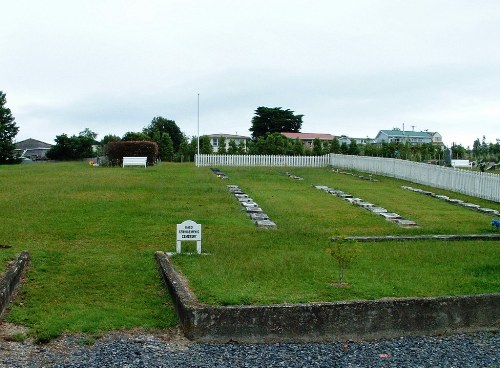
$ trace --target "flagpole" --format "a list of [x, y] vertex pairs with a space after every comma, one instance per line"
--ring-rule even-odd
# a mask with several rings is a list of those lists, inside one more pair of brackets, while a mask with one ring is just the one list
[[199, 157], [200, 151], [200, 143], [199, 126], [199, 105], [200, 95], [198, 92], [197, 98], [198, 97], [197, 107], [198, 106], [197, 112], [198, 110], [197, 117], [197, 153]]

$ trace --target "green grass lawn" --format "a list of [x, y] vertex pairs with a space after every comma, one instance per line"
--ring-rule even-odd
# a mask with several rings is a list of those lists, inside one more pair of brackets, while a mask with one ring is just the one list
[[[361, 244], [361, 251], [355, 263], [346, 273], [350, 287], [336, 288], [331, 285], [336, 279], [337, 270], [331, 256], [325, 252], [332, 236], [363, 235], [492, 233], [491, 217], [399, 188], [409, 183], [383, 177], [380, 182], [370, 182], [334, 173], [329, 169], [223, 168], [231, 179], [221, 181], [207, 168], [197, 168], [190, 164], [163, 164], [153, 167], [108, 168], [90, 167], [85, 163], [50, 163], [0, 167], [0, 244], [12, 245], [10, 249], [0, 249], [1, 266], [25, 249], [32, 255], [32, 267], [8, 319], [31, 327], [32, 333], [42, 340], [66, 332], [98, 333], [109, 330], [135, 327], [162, 328], [177, 324], [173, 308], [156, 270], [153, 257], [155, 250], [175, 251], [176, 225], [189, 218], [203, 225], [203, 248], [210, 256], [175, 255], [173, 262], [188, 278], [191, 286], [201, 301], [218, 305], [371, 299], [393, 296], [423, 296], [498, 292], [500, 288], [500, 251], [497, 242], [417, 242]], [[420, 229], [402, 229], [369, 212], [311, 187], [313, 183], [338, 188], [414, 220], [420, 225]], [[226, 188], [226, 184], [237, 184], [259, 203], [278, 226], [277, 230], [258, 229], [252, 223]], [[434, 189], [434, 191], [499, 210], [500, 204]], [[304, 177], [305, 181], [295, 181], [282, 174], [287, 170]], [[195, 250], [195, 243], [185, 242], [182, 250]]]

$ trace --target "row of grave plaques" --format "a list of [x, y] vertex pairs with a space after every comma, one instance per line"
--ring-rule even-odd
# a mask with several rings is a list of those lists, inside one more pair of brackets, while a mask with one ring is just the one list
[[407, 190], [426, 195], [457, 205], [462, 206], [466, 208], [472, 209], [483, 213], [500, 217], [500, 211], [488, 208], [480, 207], [479, 205], [466, 202], [458, 199], [454, 199], [444, 195], [439, 195], [432, 192], [408, 186], [403, 186], [400, 188]]
[[302, 181], [305, 180], [301, 177], [295, 175], [289, 172], [285, 172], [285, 176], [286, 175], [290, 178], [298, 181]]
[[228, 179], [228, 177], [224, 172], [217, 168], [210, 168], [210, 169], [218, 178], [223, 179]]
[[375, 214], [379, 215], [387, 220], [396, 224], [402, 227], [417, 227], [417, 225], [414, 221], [405, 219], [397, 213], [390, 212], [386, 209], [365, 201], [360, 198], [353, 197], [353, 196], [340, 190], [333, 189], [327, 186], [317, 185], [311, 185], [317, 189], [322, 190], [330, 194], [334, 195], [347, 201], [354, 205], [364, 208]]
[[277, 228], [276, 224], [270, 220], [268, 216], [256, 202], [245, 193], [236, 185], [227, 185], [229, 190], [241, 204], [242, 208], [248, 215], [257, 227], [271, 229]]
[[368, 176], [358, 175], [355, 174], [350, 172], [341, 171], [338, 169], [333, 169], [333, 172], [337, 173], [351, 176], [356, 177], [363, 180], [366, 180], [374, 182], [379, 182], [379, 180], [372, 177], [372, 176], [370, 173]]

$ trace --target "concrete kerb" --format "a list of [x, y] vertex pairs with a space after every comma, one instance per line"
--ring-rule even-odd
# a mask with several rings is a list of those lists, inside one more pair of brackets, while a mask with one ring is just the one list
[[10, 263], [5, 272], [1, 275], [0, 282], [0, 318], [2, 317], [9, 304], [10, 303], [14, 293], [20, 282], [22, 274], [29, 264], [30, 260], [29, 252], [23, 251], [16, 260]]
[[331, 240], [336, 241], [341, 239], [344, 240], [351, 240], [361, 242], [371, 242], [394, 241], [402, 241], [425, 240], [432, 240], [455, 241], [477, 240], [488, 241], [500, 240], [500, 234], [462, 234], [460, 235], [427, 235], [405, 236], [352, 236], [343, 238], [341, 237], [332, 237]]
[[230, 342], [253, 343], [276, 342], [315, 342], [357, 340], [364, 340], [416, 335], [430, 335], [482, 331], [498, 331], [500, 326], [500, 293], [465, 296], [433, 297], [427, 298], [389, 298], [373, 301], [354, 301], [252, 306], [210, 306], [199, 302], [189, 289], [186, 280], [174, 269], [167, 256], [160, 251], [155, 255], [159, 270], [172, 296], [182, 329], [187, 338], [200, 342]]

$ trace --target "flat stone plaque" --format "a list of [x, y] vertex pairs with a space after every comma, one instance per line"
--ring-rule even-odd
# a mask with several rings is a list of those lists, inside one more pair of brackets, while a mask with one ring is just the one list
[[269, 220], [269, 219], [268, 215], [262, 212], [263, 213], [250, 213], [249, 215], [252, 220], [255, 221]]
[[449, 200], [449, 197], [444, 195], [435, 195], [435, 199], [436, 198], [444, 200]]
[[401, 219], [401, 216], [399, 214], [395, 213], [390, 213], [387, 212], [383, 213], [378, 213], [379, 215], [384, 217], [385, 218], [389, 220], [392, 220]]
[[273, 221], [267, 220], [259, 220], [261, 221], [256, 221], [255, 223], [257, 227], [266, 228], [274, 229], [277, 227], [275, 223]]
[[481, 212], [489, 214], [496, 215], [498, 216], [500, 213], [499, 211], [493, 209], [487, 208], [479, 208], [478, 210]]
[[414, 227], [418, 225], [414, 222], [414, 221], [402, 219], [397, 219], [393, 221], [399, 225], [399, 226], [404, 227]]
[[388, 212], [387, 209], [380, 207], [372, 207], [368, 208], [371, 212], [378, 213], [386, 213]]
[[249, 213], [261, 213], [263, 212], [262, 208], [258, 207], [244, 207], [246, 212]]
[[456, 199], [453, 199], [449, 198], [451, 199], [446, 200], [451, 203], [458, 204], [464, 203], [464, 201]]
[[244, 197], [240, 198], [237, 198], [239, 202], [243, 203], [248, 202], [254, 202], [252, 198], [248, 197]]
[[367, 202], [359, 202], [356, 204], [362, 207], [365, 208], [373, 207], [374, 205], [374, 204]]
[[480, 206], [475, 204], [469, 203], [462, 203], [462, 207], [463, 206], [467, 208], [479, 209], [480, 207]]
[[241, 202], [242, 205], [247, 208], [252, 207], [258, 207], [258, 204], [257, 203], [252, 201], [253, 202]]

